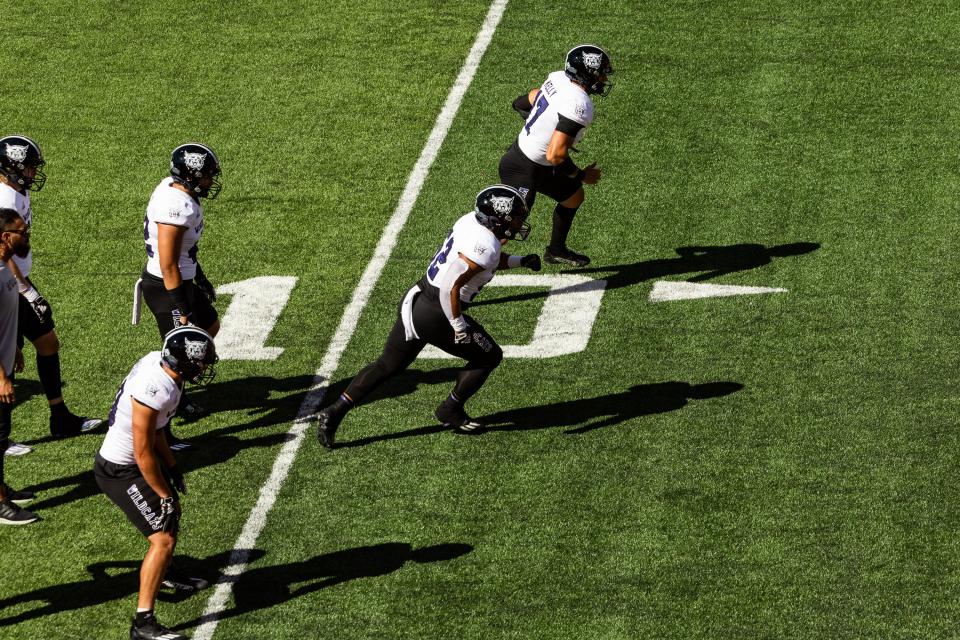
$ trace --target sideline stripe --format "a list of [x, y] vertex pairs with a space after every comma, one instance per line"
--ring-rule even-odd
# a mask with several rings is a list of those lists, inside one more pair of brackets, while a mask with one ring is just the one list
[[324, 399], [328, 383], [356, 329], [361, 314], [411, 212], [430, 169], [449, 130], [505, 10], [508, 0], [494, 0], [464, 64], [450, 91], [431, 133], [408, 179], [406, 187], [342, 318], [308, 392], [288, 433], [292, 436], [280, 451], [267, 481], [261, 488], [257, 503], [252, 510], [201, 618], [202, 622], [193, 635], [194, 640], [210, 640], [216, 629], [220, 615], [226, 608], [234, 584], [246, 569], [249, 555], [265, 525], [267, 517], [286, 478], [310, 424]]

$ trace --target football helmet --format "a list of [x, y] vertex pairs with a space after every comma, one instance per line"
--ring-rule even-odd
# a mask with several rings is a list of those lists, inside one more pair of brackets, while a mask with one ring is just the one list
[[525, 240], [530, 232], [530, 225], [525, 221], [529, 213], [526, 201], [519, 191], [512, 187], [502, 184], [498, 184], [487, 187], [476, 195], [475, 214], [477, 221], [483, 226], [491, 230], [498, 239], [508, 239]]
[[[38, 191], [42, 188], [46, 180], [46, 176], [42, 169], [45, 164], [39, 145], [27, 136], [11, 135], [0, 138], [0, 171], [10, 182], [21, 187], [25, 190]], [[32, 176], [26, 175], [33, 169]]]
[[594, 94], [602, 96], [608, 95], [613, 85], [607, 81], [607, 77], [613, 73], [609, 55], [600, 47], [592, 44], [584, 44], [573, 48], [566, 54], [565, 73], [570, 79], [583, 85], [588, 94]]
[[162, 361], [174, 371], [193, 384], [209, 382], [216, 376], [214, 366], [219, 359], [216, 353], [213, 337], [205, 331], [195, 326], [181, 326], [170, 331], [164, 339], [161, 355]]
[[[215, 199], [219, 193], [222, 185], [219, 179], [221, 171], [220, 164], [213, 150], [201, 143], [186, 143], [175, 148], [171, 154], [170, 173], [174, 181], [187, 187], [192, 194], [199, 198]], [[205, 178], [209, 178], [209, 184], [201, 184]]]

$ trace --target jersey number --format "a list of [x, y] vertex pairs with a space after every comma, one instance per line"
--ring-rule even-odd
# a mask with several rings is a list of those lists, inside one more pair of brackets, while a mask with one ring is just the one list
[[146, 253], [149, 258], [153, 258], [153, 251], [149, 243], [149, 232], [148, 228], [149, 222], [147, 215], [144, 215], [144, 227], [143, 231], [145, 246]]
[[445, 263], [452, 248], [454, 241], [451, 231], [447, 241], [435, 257], [427, 271], [429, 278], [431, 281], [435, 278], [439, 271], [440, 265]]
[[532, 113], [525, 126], [528, 136], [530, 133], [531, 127], [547, 108], [549, 104], [542, 92], [538, 92], [537, 98], [535, 102], [535, 111]]
[[114, 424], [119, 403], [123, 394], [124, 389], [126, 380], [124, 380], [119, 389], [117, 393], [113, 404], [109, 412], [108, 417], [108, 425], [111, 426]]

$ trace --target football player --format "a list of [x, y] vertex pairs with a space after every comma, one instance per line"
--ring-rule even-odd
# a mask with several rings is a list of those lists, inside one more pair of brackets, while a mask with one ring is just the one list
[[[186, 143], [175, 148], [171, 154], [170, 173], [154, 190], [147, 207], [143, 230], [147, 262], [141, 277], [142, 294], [157, 323], [161, 338], [174, 328], [190, 324], [202, 328], [213, 337], [220, 327], [217, 312], [213, 306], [215, 291], [198, 262], [198, 244], [204, 229], [204, 214], [200, 199], [214, 200], [221, 190], [219, 161], [212, 149], [199, 143]], [[183, 394], [178, 412], [180, 418], [193, 419], [201, 417], [205, 411]], [[189, 444], [178, 440], [168, 433], [174, 450], [189, 448]]]
[[[14, 255], [7, 263], [19, 283], [18, 318], [19, 330], [18, 345], [22, 346], [24, 336], [35, 346], [38, 376], [50, 407], [49, 429], [52, 436], [58, 438], [73, 436], [97, 427], [104, 421], [73, 415], [65, 404], [62, 391], [61, 365], [59, 355], [59, 342], [50, 305], [37, 289], [30, 277], [33, 264], [33, 254], [28, 245], [26, 256]], [[11, 135], [0, 138], [0, 207], [16, 210], [29, 228], [32, 223], [32, 213], [30, 191], [39, 191], [45, 183], [46, 177], [43, 171], [45, 163], [40, 147], [32, 140], [24, 136]], [[29, 447], [14, 443], [13, 449], [8, 449], [7, 455], [19, 455], [29, 452]]]
[[543, 255], [545, 262], [584, 266], [590, 263], [590, 258], [568, 248], [566, 242], [575, 215], [585, 198], [583, 186], [597, 184], [602, 174], [595, 162], [581, 169], [570, 159], [570, 153], [581, 140], [594, 115], [593, 95], [606, 96], [612, 87], [607, 78], [613, 71], [608, 54], [597, 45], [583, 44], [567, 52], [565, 70], [551, 73], [540, 87], [518, 97], [512, 105], [526, 121], [518, 137], [500, 160], [499, 173], [501, 182], [514, 186], [525, 196], [528, 207], [532, 209], [537, 191], [557, 201], [553, 216], [553, 223], [550, 243]]
[[357, 374], [337, 400], [318, 414], [318, 438], [325, 447], [333, 448], [336, 431], [346, 413], [389, 377], [407, 368], [428, 343], [467, 361], [451, 393], [436, 409], [435, 416], [444, 425], [461, 434], [478, 434], [485, 426], [466, 415], [464, 405], [481, 387], [503, 356], [501, 348], [480, 324], [463, 312], [481, 289], [491, 280], [498, 269], [525, 267], [537, 272], [541, 269], [540, 257], [535, 254], [512, 256], [501, 250], [510, 239], [525, 240], [531, 227], [526, 223], [528, 209], [522, 195], [512, 187], [497, 184], [484, 189], [476, 196], [475, 209], [459, 218], [417, 284], [408, 290], [400, 305], [397, 318], [380, 357]]
[[8, 445], [11, 426], [11, 415], [15, 399], [13, 383], [14, 372], [22, 368], [22, 361], [17, 344], [18, 336], [18, 305], [17, 280], [8, 265], [9, 258], [14, 255], [26, 255], [29, 248], [29, 229], [26, 223], [14, 209], [4, 208], [0, 210], [0, 524], [19, 525], [34, 522], [39, 519], [37, 515], [20, 507], [20, 505], [33, 499], [34, 495], [28, 492], [14, 491], [4, 481], [4, 453]]
[[148, 540], [149, 546], [140, 570], [137, 612], [132, 622], [130, 636], [132, 640], [185, 640], [186, 636], [174, 633], [160, 624], [154, 614], [155, 598], [170, 564], [176, 544], [181, 514], [180, 494], [187, 494], [186, 483], [166, 440], [164, 428], [177, 410], [184, 382], [199, 383], [212, 379], [217, 358], [213, 337], [198, 327], [186, 326], [171, 330], [164, 339], [162, 350], [149, 353], [137, 362], [120, 386], [109, 414], [109, 430], [95, 459], [94, 472], [98, 486]]

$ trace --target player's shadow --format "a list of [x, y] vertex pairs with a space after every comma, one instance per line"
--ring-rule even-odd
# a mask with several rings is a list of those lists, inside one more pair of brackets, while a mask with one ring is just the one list
[[[199, 469], [224, 463], [246, 449], [258, 447], [273, 447], [282, 444], [292, 437], [287, 433], [278, 433], [266, 435], [255, 438], [243, 439], [230, 435], [220, 435], [219, 430], [189, 438], [196, 448], [177, 455], [178, 465], [184, 470], [189, 489], [190, 472]], [[56, 507], [96, 495], [101, 492], [95, 480], [92, 468], [69, 476], [31, 485], [27, 489], [40, 494], [38, 500], [30, 504], [30, 510], [40, 511]], [[42, 493], [46, 491], [65, 489], [69, 489], [64, 493], [44, 499]]]
[[564, 434], [581, 434], [619, 424], [642, 416], [669, 412], [683, 408], [692, 400], [701, 400], [725, 396], [741, 390], [745, 385], [736, 382], [722, 381], [694, 384], [677, 381], [635, 385], [622, 392], [589, 398], [569, 400], [555, 403], [509, 410], [489, 415], [482, 418], [492, 431], [517, 431], [566, 427]]
[[[726, 396], [742, 389], [744, 385], [738, 382], [722, 381], [697, 384], [675, 381], [632, 386], [625, 391], [588, 398], [570, 400], [509, 410], [481, 417], [480, 421], [488, 425], [489, 431], [517, 431], [569, 427], [563, 433], [580, 434], [615, 425], [642, 416], [678, 410], [687, 405], [689, 401]], [[383, 434], [337, 443], [337, 449], [363, 446], [377, 442], [429, 435], [450, 430], [440, 425], [432, 425], [402, 431]]]
[[[702, 282], [737, 272], [755, 269], [771, 263], [776, 258], [803, 255], [818, 249], [822, 245], [811, 242], [798, 242], [767, 247], [761, 244], [749, 243], [721, 246], [689, 246], [676, 248], [677, 257], [642, 261], [633, 263], [562, 270], [563, 274], [595, 275], [606, 281], [606, 290], [622, 288], [659, 278], [687, 274], [696, 274], [686, 280], [690, 282]], [[495, 297], [474, 302], [472, 306], [538, 299], [563, 291], [561, 287], [559, 291], [539, 291]]]
[[176, 626], [175, 631], [197, 626], [215, 618], [220, 620], [279, 605], [296, 598], [349, 581], [386, 575], [399, 570], [409, 562], [421, 564], [453, 560], [473, 551], [472, 545], [461, 543], [445, 543], [415, 549], [408, 543], [393, 542], [354, 548], [315, 556], [305, 561], [273, 566], [250, 568], [235, 580], [233, 588], [234, 606], [217, 614], [209, 614]]
[[[73, 610], [77, 610], [100, 605], [110, 601], [128, 598], [139, 591], [139, 571], [142, 560], [130, 560], [97, 562], [86, 567], [91, 578], [72, 582], [62, 582], [21, 594], [0, 599], [0, 627], [13, 625], [29, 620]], [[181, 556], [175, 558], [176, 565], [191, 575], [210, 577], [218, 575], [220, 568], [226, 565], [231, 552], [224, 552], [202, 560]], [[179, 592], [173, 593], [161, 591], [157, 598], [174, 603], [191, 596]], [[261, 558], [265, 553], [255, 548], [247, 553], [251, 561]]]
[[14, 389], [17, 406], [29, 400], [35, 396], [40, 396], [44, 395], [44, 390], [39, 380], [17, 377], [14, 382]]
[[[251, 420], [209, 432], [207, 436], [241, 432], [245, 430], [290, 423], [294, 420], [303, 397], [298, 391], [305, 391], [313, 384], [313, 377], [308, 374], [283, 378], [259, 376], [217, 382], [197, 387], [187, 386], [186, 390], [195, 401], [209, 410], [211, 414], [226, 411], [244, 412]], [[178, 417], [173, 417], [172, 424], [174, 431], [179, 437], [192, 442], [199, 437], [192, 434], [204, 425], [204, 418], [183, 425]], [[55, 441], [50, 435], [32, 440], [17, 440], [29, 445], [41, 444]], [[107, 427], [105, 423], [95, 431], [80, 438], [106, 433]], [[101, 415], [106, 416], [109, 407], [105, 407]]]

